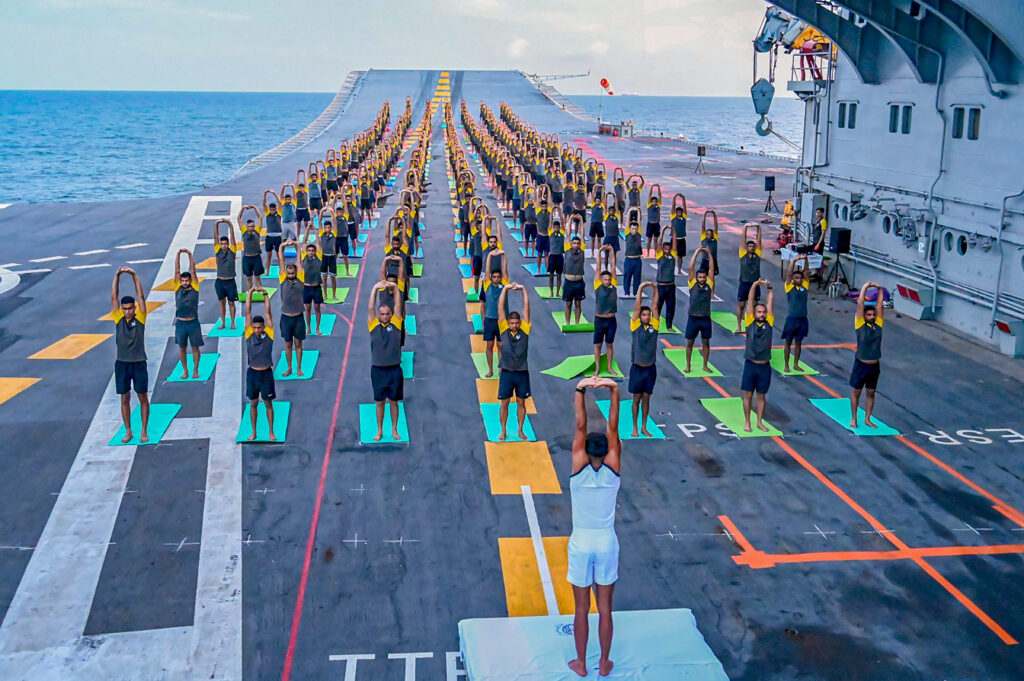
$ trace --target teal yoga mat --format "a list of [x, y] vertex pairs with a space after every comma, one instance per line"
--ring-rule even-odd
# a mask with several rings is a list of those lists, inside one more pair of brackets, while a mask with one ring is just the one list
[[399, 402], [398, 427], [400, 439], [395, 441], [392, 437], [391, 426], [391, 408], [389, 404], [385, 404], [384, 417], [382, 427], [382, 439], [376, 443], [373, 439], [377, 433], [376, 414], [376, 407], [375, 403], [359, 404], [360, 440], [361, 444], [386, 444], [409, 443], [409, 432], [405, 413], [404, 402]]
[[419, 303], [419, 287], [411, 287], [407, 299], [406, 303]]
[[404, 325], [408, 336], [409, 335], [417, 335], [417, 330], [416, 315], [407, 315], [404, 319]]
[[766, 432], [759, 430], [756, 425], [756, 415], [752, 412], [751, 417], [752, 431], [748, 433], [743, 431], [744, 423], [744, 418], [741, 398], [708, 398], [700, 400], [701, 404], [714, 416], [740, 438], [782, 436], [782, 432], [766, 421], [765, 425], [770, 429]]
[[182, 368], [180, 359], [176, 364], [170, 375], [166, 378], [168, 382], [203, 382], [210, 379], [215, 369], [219, 357], [219, 353], [204, 353], [200, 355], [199, 368], [199, 378], [192, 378], [193, 364], [193, 358], [191, 352], [187, 352], [188, 379], [181, 379]]
[[315, 334], [314, 330], [316, 327], [316, 317], [315, 312], [310, 315], [310, 326], [307, 330], [307, 337], [330, 336], [337, 320], [337, 315], [326, 313], [321, 315], [320, 334]]
[[460, 273], [463, 278], [468, 278], [473, 276], [472, 271], [471, 265], [467, 264], [459, 264], [458, 266]]
[[[488, 440], [492, 442], [500, 442], [499, 438], [501, 425], [499, 415], [500, 403], [482, 403], [480, 407]], [[517, 442], [521, 441], [518, 436], [518, 418], [517, 414], [518, 404], [513, 400], [508, 407], [508, 416], [506, 433], [508, 437], [503, 442]], [[527, 437], [527, 441], [537, 441], [528, 415], [524, 422], [524, 432]]]
[[788, 372], [784, 371], [784, 350], [781, 348], [773, 348], [771, 354], [770, 365], [781, 374], [785, 376], [803, 376], [818, 375], [819, 372], [806, 364], [802, 359], [800, 364], [802, 371], [795, 371], [793, 368], [792, 356], [790, 363], [790, 369]]
[[[641, 440], [660, 439], [665, 439], [665, 435], [649, 415], [647, 419], [647, 430], [652, 433], [651, 437], [646, 437], [638, 429], [638, 437], [632, 438], [633, 421], [632, 412], [632, 399], [622, 399], [620, 403], [618, 431], [620, 439], [637, 439]], [[607, 419], [610, 412], [611, 400], [599, 400], [595, 402], [603, 416]]]
[[815, 398], [810, 400], [811, 404], [847, 430], [859, 436], [887, 436], [900, 435], [899, 431], [882, 422], [873, 416], [873, 420], [877, 427], [872, 428], [864, 424], [865, 411], [858, 407], [858, 425], [857, 429], [851, 429], [849, 425], [851, 416], [850, 407], [850, 400], [846, 398]]
[[483, 331], [482, 323], [482, 319], [480, 314], [473, 314], [471, 320], [473, 327], [473, 334], [482, 335]]
[[526, 263], [521, 266], [529, 273], [534, 276], [546, 276], [548, 273], [546, 267], [546, 262], [541, 264], [539, 268], [536, 263]]
[[401, 365], [404, 379], [412, 379], [414, 376], [413, 368], [414, 360], [414, 352], [410, 351], [403, 351], [401, 357]]
[[720, 377], [723, 375], [714, 365], [709, 362], [710, 372], [703, 371], [703, 359], [698, 348], [694, 348], [691, 357], [691, 373], [685, 373], [685, 349], [664, 349], [663, 352], [667, 360], [681, 373], [687, 378]]
[[302, 377], [297, 375], [297, 358], [294, 349], [292, 354], [293, 368], [292, 374], [286, 377], [282, 374], [288, 369], [287, 362], [286, 352], [282, 351], [274, 370], [274, 375], [275, 381], [307, 380], [312, 378], [319, 358], [319, 351], [315, 350], [304, 349], [303, 354], [302, 369], [303, 373]]
[[244, 405], [236, 442], [251, 443], [283, 443], [286, 438], [290, 412], [290, 402], [273, 401], [274, 418], [274, 434], [277, 439], [273, 441], [269, 440], [269, 424], [267, 417], [265, 404], [262, 400], [258, 403], [257, 420], [257, 436], [255, 440], [248, 440], [251, 430], [250, 405]]
[[173, 419], [181, 409], [181, 404], [171, 404], [151, 403], [147, 432], [150, 441], [143, 443], [139, 441], [141, 429], [141, 416], [140, 407], [136, 405], [131, 414], [130, 418], [132, 426], [133, 439], [126, 443], [121, 442], [126, 432], [123, 423], [119, 428], [117, 432], [109, 442], [109, 446], [135, 446], [154, 445], [159, 443]]
[[479, 296], [476, 289], [471, 287], [467, 292], [466, 297], [466, 302], [479, 302]]
[[225, 329], [219, 329], [220, 319], [215, 323], [213, 327], [207, 335], [208, 338], [235, 337], [242, 337], [244, 334], [244, 317], [238, 315], [235, 319], [235, 329], [230, 329], [230, 320], [225, 320], [228, 322]]

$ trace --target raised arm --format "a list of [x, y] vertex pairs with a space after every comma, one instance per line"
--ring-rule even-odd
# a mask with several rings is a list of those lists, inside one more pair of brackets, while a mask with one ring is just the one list
[[111, 289], [111, 311], [113, 315], [120, 307], [119, 282], [120, 275], [127, 272], [128, 268], [121, 266], [115, 273], [113, 277]]
[[[531, 321], [530, 304], [530, 300], [526, 288], [521, 284], [516, 284], [515, 287], [522, 292], [523, 302], [523, 310], [522, 314], [523, 322], [529, 325]], [[502, 309], [499, 304], [499, 310]]]
[[[261, 285], [253, 289], [263, 294], [264, 306], [265, 328], [272, 332], [273, 328], [273, 318], [271, 306], [271, 297]], [[246, 297], [251, 300], [251, 296]]]
[[660, 319], [660, 316], [658, 312], [659, 308], [659, 296], [658, 287], [651, 282], [647, 282], [651, 284], [652, 291], [651, 314], [652, 320]]
[[507, 303], [507, 295], [511, 285], [503, 287], [498, 300], [498, 322], [499, 326], [507, 322], [505, 307]]
[[643, 303], [643, 290], [654, 285], [648, 281], [643, 281], [640, 285], [636, 295], [634, 308], [631, 319], [634, 323], [639, 320]]
[[375, 305], [377, 297], [377, 291], [386, 287], [387, 281], [383, 279], [372, 286], [368, 297], [367, 318], [367, 323], [372, 324], [376, 318], [376, 312]]
[[178, 250], [175, 257], [174, 270], [174, 280], [175, 284], [180, 284], [180, 257], [182, 253], [186, 253], [188, 250], [183, 248]]
[[193, 284], [198, 290], [199, 281], [198, 276], [196, 270], [196, 265], [193, 252], [188, 249], [184, 249], [186, 254], [188, 255], [189, 263], [189, 270], [191, 274]]
[[756, 227], [756, 248], [759, 253], [762, 249], [762, 226], [760, 222], [755, 223]]
[[[693, 252], [690, 260], [688, 272], [688, 284], [695, 280], [696, 270], [696, 262], [698, 257], [701, 252], [708, 252], [708, 254], [710, 259], [710, 253], [708, 248], [700, 247]], [[709, 271], [713, 271], [713, 263], [710, 263], [711, 267]]]
[[575, 421], [572, 446], [572, 469], [574, 473], [588, 463], [585, 447], [587, 432], [587, 416], [585, 390], [593, 385], [593, 379], [588, 377], [578, 381], [574, 395], [574, 409]]
[[761, 284], [761, 280], [760, 280], [753, 283], [750, 289], [744, 311], [745, 320], [753, 316], [754, 312], [754, 308], [757, 292]]
[[774, 318], [774, 294], [773, 285], [766, 279], [761, 280], [767, 289], [766, 309], [766, 313], [770, 321]]
[[880, 326], [883, 323], [884, 311], [884, 298], [882, 286], [873, 282], [877, 292], [875, 310], [876, 308], [876, 317]]
[[394, 316], [400, 320], [404, 318], [404, 304], [402, 295], [397, 284], [393, 282], [387, 282], [388, 287], [392, 289], [392, 293], [395, 301], [395, 309]]

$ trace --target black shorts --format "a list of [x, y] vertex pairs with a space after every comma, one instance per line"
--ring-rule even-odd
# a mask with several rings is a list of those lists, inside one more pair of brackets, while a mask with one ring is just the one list
[[189, 344], [194, 348], [202, 347], [204, 343], [202, 334], [201, 325], [198, 319], [194, 319], [185, 321], [177, 319], [175, 321], [175, 344], [179, 347], [184, 348]]
[[[350, 243], [348, 238], [340, 238], [337, 242], [338, 252], [340, 255], [347, 256], [350, 254]], [[335, 266], [337, 261], [335, 255]]]
[[[746, 282], [740, 281], [738, 285], [737, 294], [737, 301], [739, 302], [748, 300], [749, 294], [754, 282]], [[754, 298], [755, 304], [760, 298], [760, 288], [759, 287]]]
[[148, 361], [124, 361], [116, 360], [114, 367], [115, 386], [117, 394], [122, 395], [126, 394], [133, 389], [138, 394], [148, 394]]
[[264, 237], [264, 251], [267, 253], [272, 253], [277, 251], [282, 242], [282, 237], [281, 233], [276, 235], [268, 235]]
[[589, 230], [589, 236], [592, 237], [603, 238], [605, 234], [603, 223], [595, 222], [591, 222]]
[[482, 272], [483, 260], [482, 256], [474, 255], [471, 259], [471, 271], [473, 276], [476, 277], [480, 276]]
[[713, 325], [710, 317], [698, 317], [688, 316], [684, 336], [686, 340], [695, 340], [699, 334], [703, 340], [710, 340], [712, 336]]
[[499, 400], [505, 400], [510, 399], [514, 396], [519, 399], [525, 399], [531, 396], [530, 378], [528, 370], [516, 371], [504, 370], [500, 370], [497, 396]]
[[483, 341], [497, 340], [499, 334], [498, 323], [497, 319], [484, 317], [482, 321], [482, 325]]
[[331, 179], [327, 179], [325, 182], [325, 186], [328, 191], [338, 191], [339, 187], [337, 180]]
[[653, 393], [657, 377], [657, 372], [656, 363], [649, 366], [641, 366], [633, 363], [630, 368], [628, 387], [630, 393], [635, 394], [645, 393], [649, 394]]
[[563, 282], [562, 291], [562, 301], [569, 302], [581, 301], [585, 299], [586, 287], [584, 280], [572, 281], [567, 280]]
[[373, 207], [373, 200], [368, 198], [360, 198], [360, 208], [365, 211], [366, 210], [371, 210]]
[[617, 321], [615, 317], [595, 317], [594, 325], [593, 342], [595, 345], [599, 344], [603, 341], [609, 344], [613, 344], [617, 328]]
[[659, 236], [661, 231], [659, 223], [653, 223], [647, 222], [646, 229], [645, 233], [646, 237], [650, 238]]
[[759, 364], [747, 359], [744, 364], [741, 382], [741, 390], [745, 392], [756, 392], [762, 394], [766, 394], [770, 386], [772, 374], [772, 370], [769, 363]]
[[687, 255], [687, 250], [686, 237], [675, 237], [676, 253], [677, 258]]
[[400, 364], [390, 366], [371, 366], [371, 381], [373, 392], [373, 401], [382, 402], [386, 400], [395, 401], [400, 401], [404, 399], [404, 378]]
[[221, 279], [219, 278], [215, 280], [215, 289], [217, 300], [227, 300], [233, 302], [238, 301], [237, 284], [235, 279]]
[[307, 208], [296, 208], [296, 221], [299, 222], [306, 221], [307, 223], [310, 219], [310, 210]]
[[513, 197], [512, 200], [512, 209], [513, 213], [518, 213], [521, 208], [521, 199]]
[[787, 316], [781, 336], [785, 340], [789, 340], [802, 341], [808, 335], [809, 329], [808, 317], [801, 317], [795, 318]]
[[512, 201], [513, 189], [514, 188], [506, 186], [504, 194], [505, 194], [505, 197], [506, 201]]
[[536, 238], [536, 249], [538, 255], [547, 255], [550, 251], [550, 239], [548, 235], [544, 235], [538, 234]]
[[337, 273], [337, 255], [335, 254], [330, 255], [324, 254], [322, 257], [322, 261], [323, 273], [326, 275], [335, 276]]
[[294, 315], [287, 315], [282, 313], [279, 318], [279, 325], [284, 343], [291, 343], [293, 339], [301, 341], [305, 340], [307, 332], [304, 316], [302, 314]]
[[851, 374], [849, 383], [852, 388], [858, 390], [865, 388], [872, 390], [876, 389], [880, 373], [880, 362], [868, 363], [863, 362], [856, 358], [854, 364]]
[[262, 259], [260, 255], [243, 255], [242, 260], [242, 272], [245, 277], [259, 277], [265, 272]]
[[524, 223], [524, 238], [527, 240], [535, 239], [537, 236], [537, 223]]
[[358, 238], [359, 232], [359, 228], [358, 223], [354, 222], [349, 222], [347, 227], [349, 238], [354, 243]]
[[303, 285], [303, 305], [309, 305], [314, 303], [323, 304], [323, 293], [321, 285]]
[[563, 197], [563, 192], [559, 190], [560, 191], [552, 191], [551, 194], [552, 202], [555, 204], [561, 204]]
[[274, 377], [274, 373], [272, 368], [262, 369], [255, 369], [248, 366], [246, 374], [246, 397], [250, 400], [257, 400], [261, 398], [266, 401], [274, 400], [276, 396]]
[[323, 207], [323, 201], [321, 196], [310, 196], [309, 201], [311, 211], [320, 211]]
[[561, 254], [549, 254], [547, 261], [548, 274], [562, 274], [564, 267], [564, 256]]

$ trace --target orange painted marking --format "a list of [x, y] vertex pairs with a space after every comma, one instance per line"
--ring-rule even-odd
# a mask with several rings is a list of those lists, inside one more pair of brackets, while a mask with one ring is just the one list
[[704, 380], [709, 384], [716, 389], [719, 394], [726, 398], [730, 398], [732, 396], [717, 384], [712, 378], [708, 377], [704, 377]]
[[805, 379], [806, 378], [813, 383], [818, 387], [830, 395], [835, 398], [842, 398], [843, 396], [829, 388], [825, 384], [815, 377], [810, 375], [805, 375]]
[[[848, 349], [852, 351], [856, 350], [856, 345], [851, 343], [837, 343], [833, 344], [803, 344], [802, 349]], [[720, 350], [727, 351], [745, 350], [745, 344], [738, 346], [712, 346], [711, 349], [716, 351]], [[685, 349], [685, 345], [676, 346], [668, 342], [666, 339], [662, 338], [661, 341], [668, 349]], [[774, 345], [773, 348], [778, 349], [784, 348], [784, 345]]]

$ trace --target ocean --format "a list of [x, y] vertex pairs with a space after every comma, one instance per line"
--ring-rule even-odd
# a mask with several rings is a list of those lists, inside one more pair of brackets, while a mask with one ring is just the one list
[[[0, 91], [0, 149], [0, 203], [37, 202], [73, 202], [152, 197], [197, 191], [226, 180], [249, 159], [291, 137], [321, 113], [333, 97], [333, 93], [228, 93], [59, 91]], [[595, 115], [601, 102], [605, 121], [634, 120], [638, 129], [663, 131], [673, 136], [682, 133], [692, 140], [734, 148], [795, 156], [795, 151], [774, 137], [758, 137], [752, 128], [757, 119], [748, 98], [617, 96], [571, 96], [572, 100]], [[791, 98], [774, 102], [772, 116], [776, 130], [791, 140], [799, 140], [802, 123], [802, 103]]]

